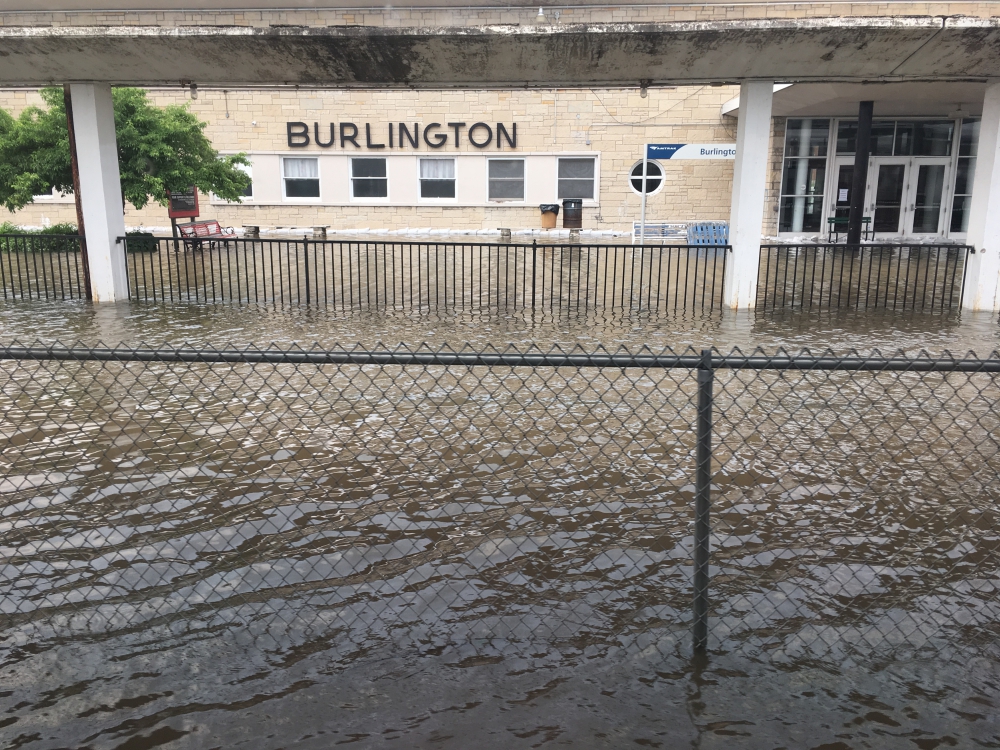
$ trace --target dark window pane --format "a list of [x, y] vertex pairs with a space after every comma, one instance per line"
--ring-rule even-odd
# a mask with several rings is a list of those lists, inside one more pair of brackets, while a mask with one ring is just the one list
[[837, 154], [851, 154], [855, 152], [856, 148], [856, 141], [858, 125], [857, 121], [840, 121], [838, 125], [837, 143], [836, 150]]
[[829, 133], [829, 119], [789, 119], [786, 124], [785, 157], [825, 156], [827, 152]]
[[967, 195], [972, 193], [975, 170], [975, 158], [958, 158], [955, 192], [956, 195]]
[[895, 233], [900, 231], [899, 223], [904, 185], [905, 165], [883, 165], [879, 167], [876, 191], [876, 203], [873, 227], [875, 232], [886, 232]]
[[451, 179], [439, 180], [429, 180], [425, 179], [420, 181], [421, 193], [421, 198], [455, 198], [455, 180]]
[[356, 158], [351, 160], [353, 177], [386, 177], [386, 160], [381, 158]]
[[252, 179], [243, 191], [242, 194], [243, 197], [253, 197], [253, 184]]
[[786, 159], [782, 183], [782, 195], [822, 195], [824, 190], [826, 159], [822, 158], [807, 159], [799, 158]]
[[945, 165], [928, 165], [919, 166], [914, 210], [913, 233], [937, 234], [940, 218], [942, 197], [944, 187]]
[[971, 196], [956, 196], [954, 199], [950, 227], [950, 232], [966, 232], [968, 227], [969, 209], [971, 202]]
[[[650, 161], [646, 163], [646, 172], [647, 194], [651, 193], [658, 189], [662, 181], [662, 169], [658, 163]], [[635, 191], [641, 193], [642, 189], [642, 178], [643, 164], [640, 162], [632, 168], [630, 176], [630, 184]]]
[[523, 200], [524, 195], [523, 184], [523, 180], [495, 180], [491, 179], [489, 182], [489, 200]]
[[779, 223], [779, 232], [815, 232], [819, 231], [822, 218], [822, 196], [818, 197], [786, 197], [781, 199]]
[[870, 154], [874, 156], [889, 156], [893, 155], [893, 151], [895, 127], [895, 121], [881, 122], [873, 122], [871, 136]]
[[524, 175], [524, 160], [489, 160], [489, 177], [492, 179], [504, 178], [515, 179], [523, 179]]
[[558, 199], [593, 199], [593, 186], [594, 184], [592, 179], [560, 179], [558, 189]]
[[578, 159], [564, 158], [559, 160], [558, 173], [559, 178], [593, 178], [595, 171], [595, 160], [591, 158], [582, 158]]
[[938, 121], [934, 122], [926, 121], [922, 122], [912, 123], [914, 127], [914, 140], [912, 154], [919, 156], [947, 156], [951, 154], [954, 131], [954, 123], [950, 121]]
[[285, 185], [286, 197], [320, 197], [319, 179], [289, 179], [285, 178]]
[[840, 165], [838, 176], [837, 192], [834, 197], [835, 201], [835, 216], [838, 218], [848, 218], [849, 216], [851, 191], [853, 188], [854, 165]]
[[910, 122], [897, 122], [896, 127], [894, 155], [912, 155], [913, 153], [916, 123]]
[[387, 179], [362, 178], [353, 180], [353, 193], [354, 197], [363, 198], [378, 198], [387, 197]]
[[977, 153], [980, 119], [967, 119], [962, 122], [959, 156], [975, 156]]

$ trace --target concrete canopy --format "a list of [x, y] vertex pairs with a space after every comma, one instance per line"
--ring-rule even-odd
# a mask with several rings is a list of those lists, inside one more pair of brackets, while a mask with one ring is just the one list
[[87, 27], [0, 27], [0, 85], [32, 85], [81, 81], [139, 85], [201, 84], [231, 86], [291, 85], [353, 87], [475, 88], [624, 86], [773, 79], [787, 81], [887, 81], [980, 80], [1000, 76], [1000, 19], [921, 17], [882, 17], [621, 24], [516, 25], [400, 28], [348, 26], [310, 27], [181, 26]]
[[[957, 81], [931, 81], [926, 82], [876, 83], [802, 83], [791, 85], [775, 85], [772, 115], [794, 117], [857, 117], [859, 101], [874, 101], [875, 117], [952, 117], [960, 110], [963, 116], [981, 116], [986, 84], [979, 82]], [[736, 116], [739, 106], [739, 98], [735, 97], [722, 106], [722, 114]]]

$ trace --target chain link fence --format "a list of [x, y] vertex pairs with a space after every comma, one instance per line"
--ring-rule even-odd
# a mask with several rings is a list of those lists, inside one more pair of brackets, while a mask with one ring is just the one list
[[836, 659], [985, 648], [1000, 636], [1000, 464], [997, 409], [1000, 358], [717, 352], [636, 351], [156, 349], [8, 345], [1, 348], [0, 621], [10, 644], [104, 637], [127, 631], [168, 638], [179, 631], [231, 632], [249, 638], [317, 639], [361, 651], [381, 644], [435, 653], [459, 643], [480, 655], [526, 651], [539, 642], [570, 642], [585, 652], [607, 643], [746, 651], [761, 659]]

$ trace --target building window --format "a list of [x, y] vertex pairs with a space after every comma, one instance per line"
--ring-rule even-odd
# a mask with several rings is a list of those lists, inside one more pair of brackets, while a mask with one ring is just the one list
[[975, 169], [980, 121], [976, 119], [967, 119], [962, 121], [961, 127], [953, 204], [950, 227], [950, 232], [961, 233], [967, 232]]
[[524, 159], [491, 159], [488, 163], [488, 198], [492, 201], [524, 201]]
[[825, 176], [830, 124], [829, 119], [788, 119], [786, 127], [785, 146], [781, 188], [779, 227], [780, 232], [818, 232], [821, 228]]
[[[646, 165], [646, 195], [656, 193], [663, 183], [663, 170], [657, 161], [647, 160]], [[633, 191], [641, 196], [642, 192], [642, 182], [643, 162], [639, 161], [632, 168], [630, 172], [630, 186]]]
[[[870, 156], [951, 156], [954, 131], [954, 122], [949, 120], [931, 121], [895, 121], [875, 120], [872, 125], [870, 148]], [[842, 121], [838, 123], [837, 146], [837, 155], [852, 154], [856, 152], [857, 121]]]
[[559, 158], [558, 163], [558, 185], [557, 198], [562, 199], [594, 199], [595, 158]]
[[455, 181], [455, 159], [431, 159], [419, 159], [420, 179], [420, 198], [455, 198], [456, 194]]
[[318, 158], [283, 158], [283, 167], [284, 197], [289, 198], [320, 198], [320, 187], [318, 165]]
[[246, 174], [250, 179], [249, 183], [243, 191], [241, 195], [245, 198], [253, 198], [252, 166], [243, 165], [237, 164], [236, 168]]
[[385, 158], [351, 158], [351, 194], [353, 198], [384, 198], [388, 197], [387, 167]]

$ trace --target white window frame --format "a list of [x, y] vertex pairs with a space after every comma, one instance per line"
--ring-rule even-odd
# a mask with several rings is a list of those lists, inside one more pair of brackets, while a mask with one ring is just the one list
[[[319, 157], [295, 156], [282, 156], [280, 165], [281, 187], [282, 200], [289, 203], [302, 204], [318, 203], [322, 202], [323, 192], [322, 178], [319, 161]], [[317, 170], [317, 175], [316, 179], [318, 183], [319, 195], [315, 197], [304, 197], [288, 196], [286, 190], [286, 180], [295, 178], [286, 178], [284, 167], [287, 159], [311, 159], [316, 162]]]
[[598, 205], [599, 187], [600, 165], [598, 156], [594, 154], [570, 154], [559, 154], [556, 158], [556, 166], [554, 176], [555, 184], [554, 194], [555, 200], [561, 204], [564, 199], [559, 197], [559, 185], [560, 181], [559, 172], [559, 162], [564, 159], [591, 159], [594, 163], [594, 171], [592, 197], [583, 199], [583, 205], [588, 206]]
[[[665, 184], [666, 178], [665, 170], [662, 165], [658, 160], [648, 159], [646, 164], [655, 164], [660, 170], [660, 182], [656, 189], [650, 192], [646, 193], [647, 198], [655, 195], [662, 191]], [[632, 193], [641, 198], [642, 192], [635, 189], [632, 183], [633, 178], [632, 173], [638, 166], [640, 171], [639, 178], [641, 181], [641, 170], [643, 161], [640, 159], [629, 168], [627, 175], [627, 184]], [[649, 175], [647, 166], [647, 180]]]
[[[352, 203], [373, 204], [390, 203], [391, 187], [389, 176], [389, 158], [386, 156], [363, 155], [349, 157], [348, 172], [349, 187], [348, 185], [349, 198]], [[354, 194], [354, 179], [383, 179], [379, 178], [354, 177], [353, 168], [354, 161], [358, 159], [363, 160], [381, 159], [385, 162], [386, 172], [385, 180], [386, 182], [386, 196], [382, 197], [356, 197]]]
[[[527, 158], [523, 156], [497, 156], [497, 157], [487, 157], [486, 184], [486, 200], [488, 205], [524, 205], [526, 202], [527, 190], [526, 186], [527, 178]], [[522, 161], [522, 176], [521, 180], [522, 190], [522, 197], [519, 199], [495, 199], [490, 197], [490, 162], [495, 161]]]
[[[440, 204], [447, 204], [458, 203], [458, 182], [459, 172], [458, 159], [448, 156], [442, 156], [428, 155], [419, 157], [416, 159], [417, 181], [417, 199], [419, 203]], [[420, 163], [425, 160], [451, 160], [453, 164], [454, 177], [452, 178], [455, 185], [455, 193], [454, 197], [424, 197], [422, 194], [422, 181]]]

